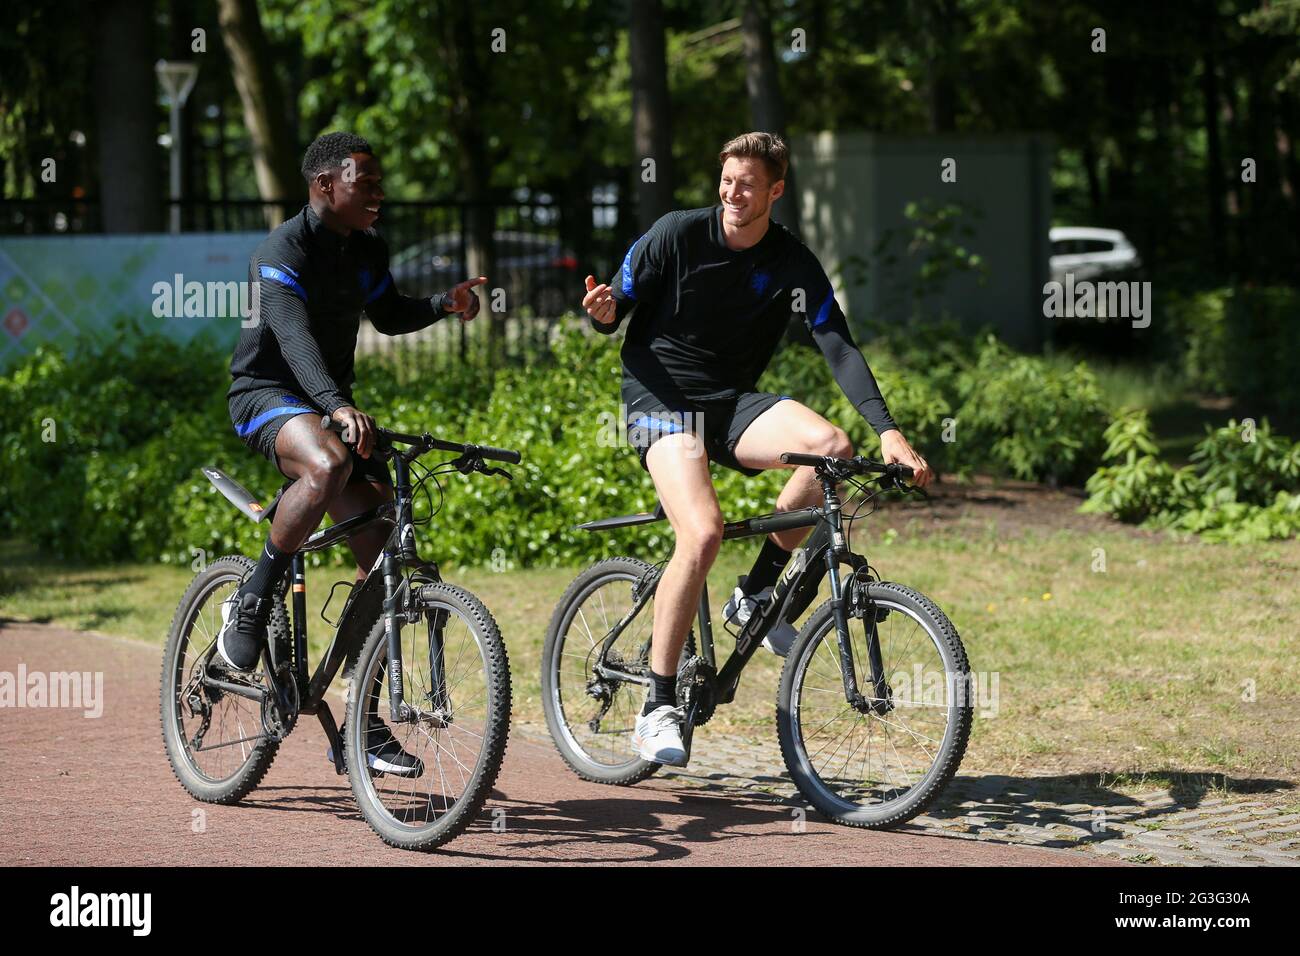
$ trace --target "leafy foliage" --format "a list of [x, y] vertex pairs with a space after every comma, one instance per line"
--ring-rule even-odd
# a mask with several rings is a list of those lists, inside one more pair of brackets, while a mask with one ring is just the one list
[[[0, 533], [19, 533], [48, 550], [86, 560], [134, 559], [190, 562], [197, 551], [254, 553], [267, 529], [239, 516], [198, 470], [206, 464], [222, 468], [266, 501], [282, 483], [273, 466], [247, 450], [232, 432], [225, 397], [227, 356], [202, 340], [181, 347], [162, 338], [124, 330], [121, 339], [137, 343], [130, 354], [111, 344], [70, 357], [42, 348], [0, 379], [0, 422], [4, 455], [0, 463], [0, 491], [12, 505], [0, 513]], [[578, 561], [631, 547], [667, 554], [672, 533], [665, 522], [603, 536], [575, 530], [582, 520], [649, 509], [656, 500], [651, 480], [619, 437], [619, 354], [608, 338], [573, 330], [556, 333], [551, 363], [489, 372], [463, 365], [401, 385], [382, 356], [358, 359], [357, 403], [386, 427], [520, 449], [524, 456], [511, 481], [455, 474], [442, 478], [445, 498], [430, 527], [429, 555], [463, 564], [548, 565]], [[914, 445], [941, 469], [982, 470], [1032, 477], [1065, 476], [1087, 465], [1087, 451], [1104, 425], [1087, 369], [1057, 371], [988, 340], [978, 347], [941, 328], [879, 337], [866, 350], [896, 419]], [[879, 455], [878, 439], [841, 393], [817, 350], [791, 344], [780, 351], [759, 387], [795, 397], [845, 428], [862, 454]], [[753, 478], [715, 467], [716, 489], [726, 515], [769, 511], [786, 477], [775, 471]], [[347, 559], [343, 549], [309, 556], [314, 563]], [[429, 517], [429, 500], [416, 500], [416, 518]], [[42, 441], [43, 429], [52, 424], [54, 441]]]
[[1255, 430], [1233, 421], [1207, 433], [1192, 455], [1193, 464], [1176, 469], [1156, 457], [1156, 448], [1145, 412], [1133, 410], [1117, 418], [1107, 430], [1106, 462], [1086, 484], [1090, 496], [1080, 510], [1111, 514], [1123, 521], [1196, 534], [1213, 541], [1251, 542], [1293, 536], [1300, 532], [1300, 445], [1272, 432], [1267, 420]]

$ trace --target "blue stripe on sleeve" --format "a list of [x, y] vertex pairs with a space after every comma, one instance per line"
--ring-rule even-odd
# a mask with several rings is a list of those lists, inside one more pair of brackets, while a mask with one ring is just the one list
[[811, 328], [817, 328], [829, 319], [831, 307], [834, 302], [834, 291], [832, 287], [828, 292], [827, 297], [818, 310], [811, 324]]
[[391, 272], [389, 272], [367, 296], [365, 302], [368, 304], [379, 298], [385, 291], [392, 282]]
[[279, 269], [265, 265], [259, 265], [259, 272], [262, 278], [271, 280], [287, 287], [294, 291], [303, 302], [307, 302], [307, 295], [302, 286], [292, 277]]
[[629, 249], [622, 264], [622, 291], [625, 296], [631, 300], [636, 301], [634, 286], [632, 267], [632, 256], [637, 246], [644, 236], [637, 239]]

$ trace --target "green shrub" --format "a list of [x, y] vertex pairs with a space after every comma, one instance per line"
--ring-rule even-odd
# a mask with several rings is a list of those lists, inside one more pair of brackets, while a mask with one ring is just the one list
[[1192, 455], [1192, 464], [1176, 470], [1158, 458], [1145, 411], [1131, 411], [1116, 419], [1107, 431], [1106, 463], [1087, 482], [1089, 497], [1080, 511], [1111, 514], [1123, 521], [1199, 535], [1210, 541], [1248, 542], [1290, 537], [1300, 533], [1300, 445], [1272, 432], [1267, 420], [1252, 434], [1234, 422], [1206, 434]]
[[[0, 380], [0, 490], [8, 504], [0, 513], [0, 533], [20, 534], [57, 553], [88, 561], [124, 559], [190, 562], [197, 548], [211, 555], [256, 551], [267, 527], [242, 518], [199, 472], [205, 464], [225, 470], [266, 502], [283, 481], [273, 465], [248, 450], [233, 433], [227, 412], [228, 354], [200, 341], [183, 347], [154, 336], [135, 335], [130, 352], [109, 345], [68, 357], [40, 348]], [[616, 342], [576, 330], [556, 337], [553, 361], [531, 368], [503, 368], [493, 376], [470, 364], [399, 382], [385, 357], [358, 358], [356, 402], [386, 427], [520, 449], [524, 456], [511, 481], [453, 474], [442, 479], [447, 499], [432, 525], [428, 556], [464, 564], [549, 565], [582, 561], [635, 547], [649, 554], [668, 554], [672, 536], [666, 522], [601, 536], [575, 530], [580, 521], [650, 508], [656, 501], [652, 481], [619, 437], [619, 354]], [[895, 417], [910, 439], [937, 467], [1065, 478], [1085, 461], [1100, 423], [1094, 384], [1084, 369], [1058, 370], [989, 342], [978, 349], [950, 332], [907, 330], [873, 339], [865, 348]], [[846, 429], [861, 453], [879, 455], [877, 437], [843, 396], [816, 348], [782, 348], [759, 387], [795, 397]], [[715, 466], [716, 487], [725, 515], [769, 511], [787, 475], [777, 470], [752, 479]], [[348, 560], [346, 548], [308, 556], [311, 564]], [[946, 419], [958, 419], [956, 443], [942, 441]], [[415, 504], [416, 518], [428, 517], [429, 503], [421, 496]], [[45, 421], [54, 422], [56, 441], [41, 441]]]
[[1096, 465], [1109, 417], [1095, 377], [1082, 362], [1065, 371], [1040, 358], [1017, 354], [990, 335], [980, 348], [975, 364], [959, 372], [956, 385], [962, 402], [957, 414], [957, 436], [965, 464], [1029, 480], [1044, 480], [1054, 483], [1084, 480]]

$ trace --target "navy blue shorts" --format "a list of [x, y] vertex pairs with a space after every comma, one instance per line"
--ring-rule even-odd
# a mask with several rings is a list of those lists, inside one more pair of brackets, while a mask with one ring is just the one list
[[[230, 396], [229, 408], [234, 431], [246, 445], [271, 461], [283, 475], [275, 450], [276, 441], [280, 428], [295, 415], [308, 414], [323, 417], [322, 411], [300, 396], [286, 389], [274, 388], [260, 388]], [[349, 482], [363, 480], [393, 485], [386, 463], [373, 455], [369, 459], [363, 458], [351, 449], [352, 470]]]
[[630, 445], [637, 450], [642, 467], [646, 467], [646, 456], [653, 443], [668, 434], [689, 430], [702, 438], [706, 455], [710, 461], [749, 476], [759, 475], [762, 470], [744, 467], [735, 460], [735, 448], [745, 430], [762, 414], [788, 396], [759, 392], [744, 393], [735, 398], [706, 401], [690, 401], [676, 395], [670, 400], [657, 395], [644, 385], [625, 382], [622, 393], [626, 411], [627, 438]]

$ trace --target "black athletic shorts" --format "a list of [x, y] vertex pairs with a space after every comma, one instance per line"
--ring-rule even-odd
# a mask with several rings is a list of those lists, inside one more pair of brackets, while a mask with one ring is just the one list
[[749, 476], [760, 474], [762, 470], [743, 467], [734, 459], [735, 448], [743, 433], [761, 414], [789, 396], [760, 392], [745, 393], [735, 398], [710, 401], [691, 401], [677, 394], [656, 393], [641, 383], [624, 382], [622, 393], [626, 417], [628, 443], [637, 450], [642, 467], [646, 467], [646, 456], [654, 442], [669, 434], [688, 431], [701, 436], [708, 460]]
[[[244, 443], [271, 461], [283, 474], [275, 450], [276, 439], [281, 426], [295, 415], [308, 414], [323, 417], [322, 411], [292, 391], [278, 388], [260, 388], [234, 395], [229, 398], [229, 409], [234, 430]], [[372, 455], [369, 459], [363, 458], [350, 448], [352, 459], [352, 470], [349, 481], [366, 480], [392, 485], [387, 463]]]

